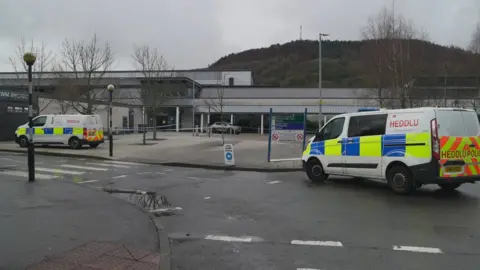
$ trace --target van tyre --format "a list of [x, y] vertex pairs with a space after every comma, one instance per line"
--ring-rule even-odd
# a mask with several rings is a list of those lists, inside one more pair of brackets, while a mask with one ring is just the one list
[[82, 145], [79, 139], [77, 138], [71, 138], [68, 143], [71, 149], [79, 149], [83, 146]]
[[19, 136], [18, 143], [21, 148], [22, 147], [28, 147], [28, 138], [25, 136], [21, 136], [20, 138]]
[[452, 191], [457, 189], [457, 188], [461, 186], [461, 184], [457, 183], [446, 183], [444, 184], [437, 184], [439, 185], [441, 189], [448, 191]]
[[411, 172], [407, 167], [400, 165], [394, 165], [387, 173], [387, 180], [388, 184], [392, 190], [394, 192], [398, 194], [409, 194], [414, 191], [416, 187], [413, 176]]
[[323, 167], [320, 161], [314, 158], [308, 160], [306, 166], [306, 172], [308, 177], [312, 182], [317, 183], [323, 183], [328, 177], [328, 175], [324, 173]]

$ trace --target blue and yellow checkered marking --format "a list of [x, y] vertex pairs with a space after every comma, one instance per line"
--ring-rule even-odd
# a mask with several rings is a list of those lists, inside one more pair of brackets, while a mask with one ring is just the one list
[[346, 156], [377, 157], [383, 156], [390, 157], [411, 157], [426, 158], [430, 157], [431, 152], [430, 145], [430, 133], [413, 133], [409, 134], [394, 134], [371, 136], [344, 138], [340, 144], [337, 139], [317, 142], [312, 142], [310, 146], [307, 146], [306, 153], [312, 155], [339, 156], [339, 155]]
[[[76, 128], [78, 127], [72, 128], [74, 127], [68, 127], [64, 128], [62, 127], [48, 128], [35, 127], [33, 130], [34, 135], [83, 135], [83, 128], [81, 127]], [[30, 133], [30, 128], [21, 128], [17, 129], [17, 135], [25, 135]]]

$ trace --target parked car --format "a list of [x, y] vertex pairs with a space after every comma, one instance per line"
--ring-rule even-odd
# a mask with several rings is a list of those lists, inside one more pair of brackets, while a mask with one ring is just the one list
[[210, 126], [212, 134], [213, 133], [219, 133], [236, 134], [240, 134], [241, 132], [241, 127], [239, 126], [233, 125], [229, 123], [225, 122], [215, 122]]

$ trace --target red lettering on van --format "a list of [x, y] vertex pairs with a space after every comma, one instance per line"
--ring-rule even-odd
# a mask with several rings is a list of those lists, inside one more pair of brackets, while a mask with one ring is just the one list
[[411, 127], [415, 127], [419, 125], [419, 121], [418, 119], [414, 119], [412, 120], [400, 120], [390, 121], [389, 126], [391, 128], [398, 128]]
[[80, 123], [80, 120], [67, 120], [67, 123]]

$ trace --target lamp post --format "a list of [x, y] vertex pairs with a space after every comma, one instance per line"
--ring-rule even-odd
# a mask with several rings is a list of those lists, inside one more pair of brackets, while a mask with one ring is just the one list
[[330, 36], [328, 34], [320, 33], [319, 34], [319, 77], [318, 81], [319, 93], [319, 107], [318, 120], [319, 130], [322, 126], [322, 104], [323, 102], [322, 97], [323, 93], [322, 84], [322, 37], [326, 37]]
[[112, 157], [113, 157], [113, 144], [112, 125], [112, 96], [114, 88], [115, 87], [111, 84], [110, 83], [107, 87], [107, 89], [109, 93], [109, 113], [108, 111], [109, 119], [109, 156]]
[[35, 182], [35, 172], [34, 155], [33, 132], [33, 100], [32, 96], [33, 92], [32, 73], [32, 67], [36, 60], [35, 54], [28, 52], [23, 55], [23, 58], [28, 67], [28, 83], [29, 99], [29, 103], [28, 110], [29, 114], [28, 145], [28, 158], [29, 182]]

